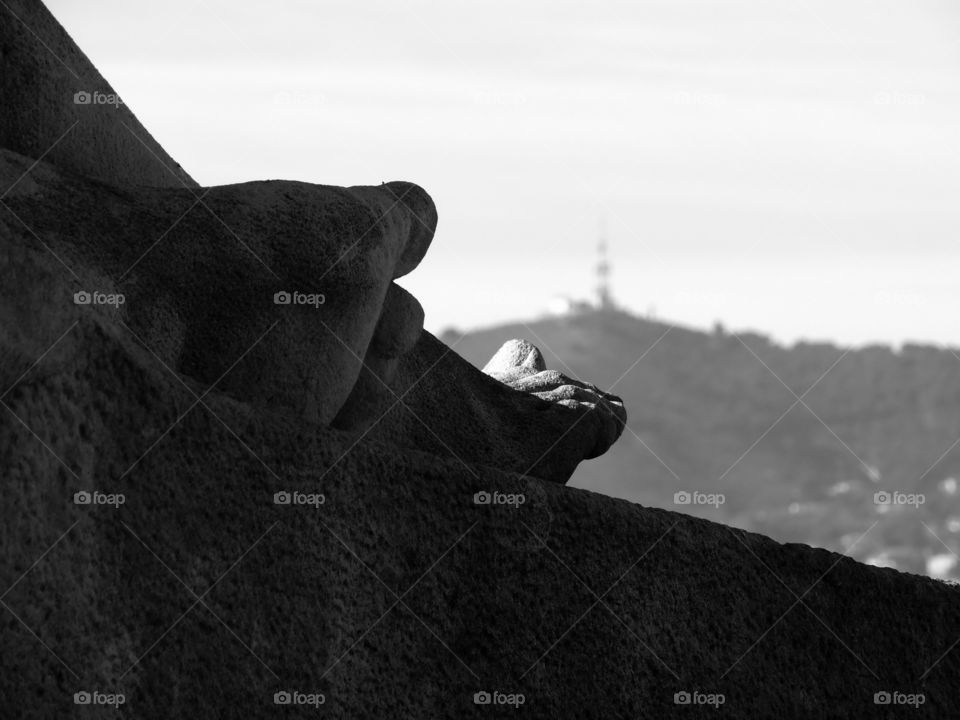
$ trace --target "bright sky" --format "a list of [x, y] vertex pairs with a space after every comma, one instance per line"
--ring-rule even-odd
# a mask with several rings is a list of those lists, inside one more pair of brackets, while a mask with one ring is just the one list
[[268, 3], [233, 0], [47, 0], [48, 6], [158, 141], [204, 186], [273, 177], [347, 186], [405, 178], [425, 186], [438, 204], [441, 225], [425, 263], [401, 282], [424, 303], [429, 330], [472, 327], [537, 316], [555, 296], [587, 297], [592, 291], [598, 227], [606, 222], [616, 299], [632, 310], [703, 328], [720, 319], [731, 329], [755, 329], [787, 342], [801, 337], [851, 343], [916, 340], [960, 345], [960, 5], [950, 0], [542, 0], [466, 2], [447, 0], [291, 0]]

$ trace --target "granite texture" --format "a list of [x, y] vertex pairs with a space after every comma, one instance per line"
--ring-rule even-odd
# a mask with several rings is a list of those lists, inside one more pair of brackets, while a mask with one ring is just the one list
[[[673, 717], [894, 717], [873, 704], [874, 692], [924, 692], [925, 704], [901, 712], [908, 717], [954, 718], [960, 711], [956, 678], [960, 668], [960, 590], [936, 581], [867, 566], [826, 551], [790, 545], [709, 522], [497, 470], [363, 440], [351, 447], [349, 436], [284, 413], [255, 409], [172, 373], [112, 321], [57, 290], [55, 262], [42, 250], [17, 250], [18, 279], [29, 278], [32, 297], [2, 297], [4, 401], [0, 425], [2, 587], [0, 704], [22, 718], [70, 717], [76, 692], [124, 693], [123, 717], [250, 718], [317, 714], [314, 709], [276, 707], [274, 692], [323, 693], [326, 717], [464, 718], [513, 716], [509, 706], [475, 706], [475, 692], [522, 693], [526, 716], [546, 718]], [[62, 316], [28, 326], [13, 321], [42, 296], [65, 307]], [[723, 693], [721, 709], [674, 706], [675, 692]], [[73, 494], [84, 490], [124, 496], [123, 504], [76, 505]], [[275, 505], [275, 492], [301, 492], [301, 504]], [[89, 709], [89, 717], [116, 717], [112, 710]], [[491, 493], [491, 503], [477, 504], [479, 492]], [[29, 360], [53, 345], [37, 365]]]
[[[121, 105], [73, 103], [74, 92], [111, 89], [39, 1], [7, 0], [0, 7], [0, 463], [0, 717], [258, 718], [263, 717], [403, 718], [515, 717], [561, 718], [686, 717], [960, 717], [960, 588], [684, 516], [561, 486], [575, 467], [616, 440], [625, 417], [617, 399], [546, 368], [538, 351], [520, 341], [503, 350], [485, 375], [423, 330], [423, 307], [393, 281], [421, 263], [438, 221], [430, 195], [412, 183], [340, 188], [276, 181], [200, 189]], [[874, 704], [877, 693], [924, 694], [920, 708]]]
[[[437, 219], [430, 197], [415, 184], [398, 182], [380, 186], [340, 188], [282, 181], [256, 182], [206, 188], [199, 195], [189, 189], [109, 186], [5, 150], [0, 150], [0, 187], [14, 186], [2, 200], [2, 222], [21, 235], [25, 246], [41, 246], [61, 262], [59, 277], [74, 292], [124, 296], [112, 317], [179, 373], [211, 384], [242, 358], [247, 361], [224, 377], [218, 389], [244, 401], [291, 409], [308, 421], [325, 423], [332, 420], [351, 392], [394, 279], [415, 266], [431, 241], [419, 218]], [[394, 350], [408, 349], [422, 328], [422, 314], [406, 321], [412, 326], [395, 332], [405, 342]], [[58, 311], [38, 306], [36, 314]]]
[[0, 6], [0, 146], [35, 159], [41, 157], [67, 170], [112, 183], [182, 188], [197, 187], [196, 183], [150, 134], [40, 0], [5, 0]]

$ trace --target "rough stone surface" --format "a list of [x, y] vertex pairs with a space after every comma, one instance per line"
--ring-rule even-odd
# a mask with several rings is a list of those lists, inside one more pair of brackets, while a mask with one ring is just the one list
[[483, 369], [484, 372], [502, 381], [506, 381], [505, 378], [515, 375], [520, 371], [540, 372], [546, 370], [546, 364], [542, 354], [536, 347], [526, 340], [514, 339], [503, 344]]
[[[258, 182], [202, 189], [113, 188], [6, 151], [0, 151], [0, 183], [14, 186], [4, 199], [1, 222], [11, 243], [34, 248], [39, 242], [59, 261], [58, 278], [76, 292], [122, 294], [126, 300], [112, 317], [171, 369], [240, 400], [273, 409], [287, 408], [309, 422], [324, 423], [388, 443], [565, 483], [582, 460], [603, 453], [620, 434], [625, 416], [619, 400], [551, 371], [535, 373], [536, 365], [523, 365], [502, 384], [472, 367], [422, 330], [423, 310], [415, 298], [391, 281], [424, 256], [430, 240], [423, 221], [436, 223], [437, 213], [428, 195], [414, 184], [397, 182], [375, 187], [337, 188], [282, 181]], [[276, 305], [276, 293], [325, 296], [317, 305]], [[33, 308], [36, 313], [55, 318], [63, 309], [47, 304]]]
[[332, 422], [332, 426], [342, 430], [362, 432], [369, 429], [389, 387], [386, 383], [394, 380], [399, 357], [413, 350], [423, 330], [424, 311], [421, 305], [412, 295], [392, 282], [388, 289], [384, 305], [361, 369], [349, 397]]
[[[420, 305], [392, 282], [422, 261], [437, 223], [430, 196], [409, 182], [348, 189], [272, 181], [198, 190], [188, 178], [161, 174], [121, 132], [124, 114], [89, 116], [50, 150], [70, 86], [61, 67], [90, 65], [40, 3], [7, 0], [0, 8], [3, 117], [0, 134], [0, 308], [0, 715], [12, 717], [242, 718], [288, 716], [423, 718], [514, 717], [515, 709], [475, 705], [478, 691], [524, 695], [523, 712], [532, 717], [895, 717], [872, 703], [876, 692], [924, 693], [925, 703], [907, 717], [960, 716], [960, 590], [934, 581], [864, 566], [844, 557], [556, 485], [604, 442], [619, 419], [616, 399], [546, 369], [532, 346], [512, 345], [484, 375], [424, 331]], [[723, 710], [675, 706], [675, 692], [723, 693]], [[73, 704], [82, 691], [125, 695], [121, 711]], [[276, 706], [275, 693], [323, 694], [323, 708]], [[323, 305], [275, 304], [274, 292], [325, 293]], [[76, 303], [75, 292], [125, 297], [123, 305]], [[37, 105], [36, 133], [26, 124], [12, 101]], [[81, 126], [90, 148], [67, 141]], [[32, 31], [45, 53], [25, 42]]]
[[383, 308], [368, 351], [374, 353], [378, 357], [386, 359], [397, 359], [413, 349], [423, 329], [424, 311], [418, 300], [406, 290], [395, 284], [390, 284]]
[[[209, 385], [226, 373], [217, 388], [237, 398], [269, 407], [286, 407], [310, 422], [329, 423], [351, 393], [393, 279], [410, 269], [423, 256], [430, 241], [420, 218], [437, 219], [428, 195], [412, 183], [391, 183], [376, 187], [337, 188], [281, 181], [247, 183], [195, 190], [137, 187], [115, 188], [58, 170], [3, 149], [0, 153], [0, 186], [15, 185], [4, 199], [1, 219], [10, 240], [28, 247], [42, 243], [63, 262], [58, 275], [77, 292], [123, 294], [125, 301], [114, 318], [174, 370]], [[380, 330], [377, 335], [393, 354], [411, 346], [422, 326], [422, 316], [397, 288], [391, 295], [387, 316], [405, 329]], [[35, 307], [36, 313], [57, 315], [60, 307]], [[284, 293], [290, 304], [277, 304], [277, 293]], [[16, 182], [29, 169], [29, 179]]]
[[400, 358], [390, 380], [381, 377], [370, 380], [370, 386], [378, 385], [381, 389], [367, 407], [365, 416], [374, 419], [361, 425], [363, 435], [380, 442], [452, 458], [466, 465], [477, 463], [564, 484], [582, 460], [596, 453], [613, 433], [618, 434], [622, 428], [606, 409], [581, 401], [569, 404], [544, 399], [535, 394], [519, 391], [478, 370], [429, 333], [423, 332], [414, 350]]
[[[68, 311], [50, 323], [23, 326], [10, 320], [58, 285], [42, 279], [61, 271], [43, 249], [18, 250], [31, 297], [4, 298], [4, 392], [0, 429], [2, 583], [0, 701], [11, 718], [72, 717], [74, 692], [123, 692], [125, 718], [245, 718], [318, 713], [273, 705], [275, 692], [324, 693], [323, 716], [421, 718], [508, 717], [514, 710], [474, 706], [479, 690], [524, 694], [524, 714], [540, 718], [678, 717], [955, 717], [959, 712], [960, 590], [932, 580], [865, 566], [826, 551], [790, 546], [716, 524], [445, 458], [384, 447], [365, 438], [349, 451], [349, 437], [290, 415], [252, 409], [215, 391], [196, 403], [205, 386], [178, 379], [103, 314], [58, 297]], [[886, 690], [925, 693], [924, 706], [897, 714], [873, 705], [874, 693]], [[722, 711], [673, 705], [675, 692], [724, 693]], [[83, 489], [126, 495], [122, 506], [75, 505], [72, 496]], [[276, 505], [274, 492], [323, 493], [323, 505]], [[525, 495], [523, 505], [475, 504], [478, 491]], [[54, 345], [38, 364], [11, 377], [9, 361]]]
[[[304, 418], [358, 434], [370, 432], [387, 407], [441, 407], [443, 417], [455, 423], [461, 415], [459, 395], [472, 398], [472, 417], [511, 422], [500, 413], [479, 406], [504, 399], [479, 373], [461, 367], [458, 391], [417, 385], [400, 364], [404, 353], [419, 353], [424, 311], [414, 297], [390, 281], [413, 271], [427, 252], [437, 227], [437, 211], [430, 197], [414, 183], [390, 182], [377, 187], [331, 188], [279, 180], [200, 189], [146, 132], [125, 105], [97, 102], [116, 94], [40, 1], [18, 0], [2, 7], [7, 19], [0, 27], [0, 95], [4, 108], [0, 121], [2, 203], [16, 231], [44, 237], [80, 290], [119, 293], [127, 299], [117, 319], [172, 369], [259, 406], [292, 408]], [[619, 434], [623, 420], [594, 390], [564, 381], [539, 390], [539, 398], [555, 404], [551, 413], [525, 411], [521, 434], [502, 426], [483, 427], [484, 442], [461, 445], [462, 429], [454, 431], [454, 447], [411, 417], [378, 428], [400, 446], [433, 449], [497, 464], [504, 455], [507, 468], [565, 482], [582, 459], [604, 452]], [[326, 302], [313, 310], [271, 304], [275, 292], [322, 294]], [[487, 455], [501, 433], [512, 437], [506, 452]], [[89, 105], [74, 102], [77, 92], [95, 93]], [[397, 402], [396, 385], [410, 393], [409, 403]], [[531, 407], [527, 399], [514, 395], [508, 406]], [[585, 410], [595, 411], [590, 422], [580, 422]], [[85, 181], [83, 176], [111, 183], [111, 187]], [[422, 368], [423, 357], [403, 367]], [[241, 368], [224, 372], [242, 358]]]
[[533, 394], [541, 399], [575, 410], [587, 410], [593, 414], [594, 425], [601, 429], [595, 435], [595, 445], [583, 456], [587, 459], [601, 455], [619, 438], [626, 423], [626, 412], [620, 398], [604, 392], [595, 386], [570, 378], [557, 371], [548, 371], [541, 351], [527, 341], [515, 339], [505, 343], [484, 368], [484, 372], [518, 391]]
[[[118, 95], [42, 3], [37, 0], [5, 0], [0, 7], [0, 146], [34, 159], [41, 158], [67, 170], [111, 183], [171, 187], [197, 187], [197, 183], [167, 153], [126, 106], [107, 101]], [[74, 101], [78, 93], [86, 93], [76, 100], [90, 99], [86, 104]]]

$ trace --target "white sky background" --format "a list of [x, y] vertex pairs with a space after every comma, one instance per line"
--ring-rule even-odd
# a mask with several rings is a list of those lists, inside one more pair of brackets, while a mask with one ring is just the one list
[[239, 0], [46, 0], [50, 9], [159, 142], [204, 186], [276, 177], [343, 186], [406, 179], [426, 187], [438, 205], [441, 224], [424, 264], [401, 281], [425, 306], [428, 329], [467, 328], [538, 316], [554, 296], [588, 297], [592, 292], [598, 227], [606, 220], [616, 300], [632, 310], [703, 328], [720, 319], [731, 329], [754, 329], [783, 341], [825, 339], [846, 343], [919, 341], [960, 344], [960, 3], [950, 0], [760, 0], [452, 1], [384, 0], [244, 2]]

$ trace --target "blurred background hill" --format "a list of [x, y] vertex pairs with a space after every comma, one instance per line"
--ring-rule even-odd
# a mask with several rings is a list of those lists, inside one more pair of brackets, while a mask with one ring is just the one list
[[[560, 314], [463, 333], [450, 329], [440, 338], [473, 364], [481, 368], [502, 343], [514, 337], [528, 338], [542, 349], [550, 367], [623, 397], [630, 418], [621, 440], [603, 457], [582, 463], [570, 484], [648, 505], [674, 509], [769, 535], [783, 542], [800, 542], [846, 553], [862, 561], [950, 579], [960, 578], [956, 554], [960, 549], [960, 441], [960, 358], [951, 349], [909, 344], [900, 347], [870, 346], [849, 350], [829, 344], [800, 343], [783, 347], [754, 332], [731, 332], [719, 325], [707, 333], [609, 308], [600, 309], [581, 302]], [[718, 505], [675, 503], [676, 492], [724, 494], [725, 503]], [[884, 504], [877, 493], [923, 494], [923, 502]]]

